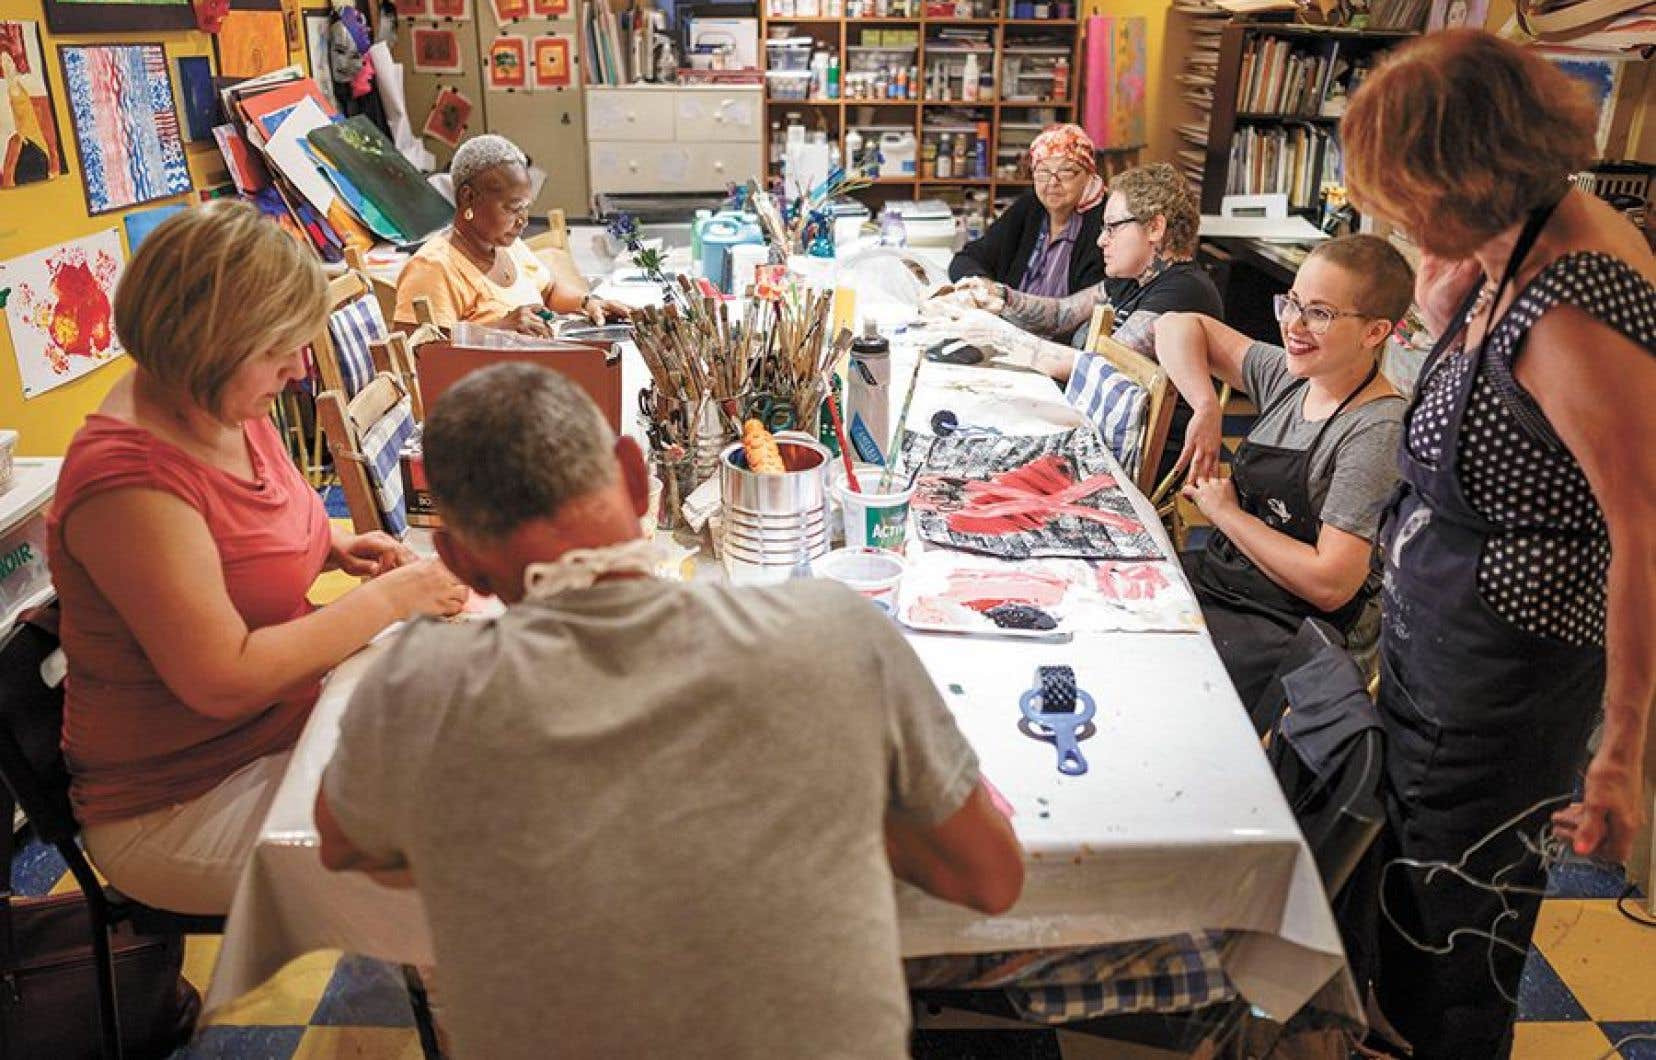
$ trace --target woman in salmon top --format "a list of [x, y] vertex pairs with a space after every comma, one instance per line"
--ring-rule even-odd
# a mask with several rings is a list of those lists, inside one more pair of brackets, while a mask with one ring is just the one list
[[[115, 300], [115, 328], [134, 365], [69, 445], [49, 523], [49, 561], [62, 606], [62, 634], [69, 667], [63, 741], [86, 847], [99, 868], [122, 893], [160, 908], [195, 914], [223, 913], [323, 675], [393, 622], [416, 615], [458, 611], [465, 592], [436, 561], [419, 561], [387, 534], [356, 535], [331, 527], [318, 497], [292, 464], [268, 415], [281, 389], [303, 373], [302, 346], [321, 330], [327, 289], [318, 263], [305, 248], [245, 203], [220, 202], [176, 215], [150, 235], [123, 275]], [[326, 608], [314, 609], [305, 598], [311, 583], [326, 568], [372, 579]]]

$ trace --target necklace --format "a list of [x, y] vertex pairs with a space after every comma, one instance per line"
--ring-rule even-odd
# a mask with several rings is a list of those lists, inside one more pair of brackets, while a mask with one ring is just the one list
[[1487, 308], [1495, 293], [1496, 287], [1493, 281], [1486, 281], [1470, 308], [1466, 317], [1469, 323], [1476, 318]]

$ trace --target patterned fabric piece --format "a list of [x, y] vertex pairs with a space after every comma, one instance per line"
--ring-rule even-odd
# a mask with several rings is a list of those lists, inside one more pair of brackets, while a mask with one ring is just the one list
[[1231, 999], [1236, 993], [1222, 967], [1225, 938], [1224, 932], [1204, 932], [1086, 950], [1046, 968], [1039, 976], [1040, 985], [1018, 984], [1008, 990], [1009, 999], [1023, 1018], [1050, 1025], [1108, 1016], [1144, 1012], [1186, 1012]]
[[1148, 409], [1148, 391], [1121, 373], [1105, 357], [1089, 352], [1081, 352], [1078, 357], [1066, 390], [1066, 398], [1090, 423], [1130, 477], [1137, 477], [1142, 454], [1143, 428]]
[[360, 448], [382, 521], [389, 533], [400, 538], [408, 528], [399, 457], [402, 447], [414, 435], [415, 425], [410, 398], [404, 397], [368, 429], [360, 440]]
[[[1514, 366], [1528, 331], [1552, 306], [1571, 305], [1648, 348], [1656, 348], [1656, 290], [1633, 268], [1608, 254], [1590, 252], [1567, 255], [1548, 265], [1523, 289], [1487, 339], [1456, 444], [1461, 483], [1473, 508], [1496, 527], [1479, 559], [1478, 591], [1498, 615], [1526, 631], [1580, 646], [1603, 644], [1610, 545], [1601, 509], [1580, 466], [1558, 438], [1540, 408], [1514, 377]], [[1407, 445], [1416, 458], [1435, 465], [1442, 457], [1449, 411], [1474, 358], [1465, 352], [1444, 358], [1423, 385], [1422, 401], [1407, 423]], [[1585, 368], [1591, 371], [1590, 350], [1581, 350]]]
[[1032, 170], [1044, 162], [1059, 160], [1075, 165], [1089, 173], [1089, 180], [1076, 209], [1079, 214], [1091, 209], [1104, 199], [1107, 190], [1104, 182], [1097, 172], [1095, 146], [1085, 130], [1074, 124], [1051, 125], [1034, 139], [1029, 150], [1029, 162]]
[[1183, 1012], [1227, 1000], [1237, 993], [1221, 967], [1227, 941], [1225, 932], [1211, 931], [1104, 945], [911, 958], [904, 961], [905, 977], [911, 990], [1006, 990], [1007, 998], [1023, 1017], [1034, 1022], [1053, 1024], [1138, 1012]]
[[328, 329], [345, 387], [347, 402], [374, 378], [375, 372], [369, 343], [384, 341], [388, 333], [377, 299], [364, 295], [335, 311], [329, 316]]

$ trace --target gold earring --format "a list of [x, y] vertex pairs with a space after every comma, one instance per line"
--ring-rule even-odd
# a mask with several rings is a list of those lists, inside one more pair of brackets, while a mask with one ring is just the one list
[[464, 219], [470, 221], [474, 219], [474, 211], [470, 208], [466, 208], [464, 215]]

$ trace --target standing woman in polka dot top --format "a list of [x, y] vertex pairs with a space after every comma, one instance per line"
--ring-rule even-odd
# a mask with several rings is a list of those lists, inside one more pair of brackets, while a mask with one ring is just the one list
[[[1382, 1010], [1423, 1060], [1505, 1057], [1510, 1049], [1513, 1003], [1546, 877], [1517, 837], [1552, 825], [1581, 854], [1625, 862], [1650, 801], [1640, 788], [1648, 715], [1656, 679], [1656, 263], [1638, 231], [1605, 204], [1566, 182], [1594, 157], [1594, 110], [1574, 82], [1535, 54], [1478, 30], [1435, 33], [1398, 49], [1358, 91], [1342, 124], [1350, 189], [1358, 206], [1406, 231], [1423, 250], [1416, 300], [1440, 339], [1422, 372], [1404, 427], [1400, 487], [1380, 539], [1384, 563], [1381, 716], [1387, 735], [1385, 856], [1454, 861], [1498, 829], [1465, 863], [1470, 876], [1534, 890], [1506, 896], [1399, 865], [1386, 873], [1375, 985]], [[1587, 738], [1602, 717], [1602, 740], [1589, 760]]]

